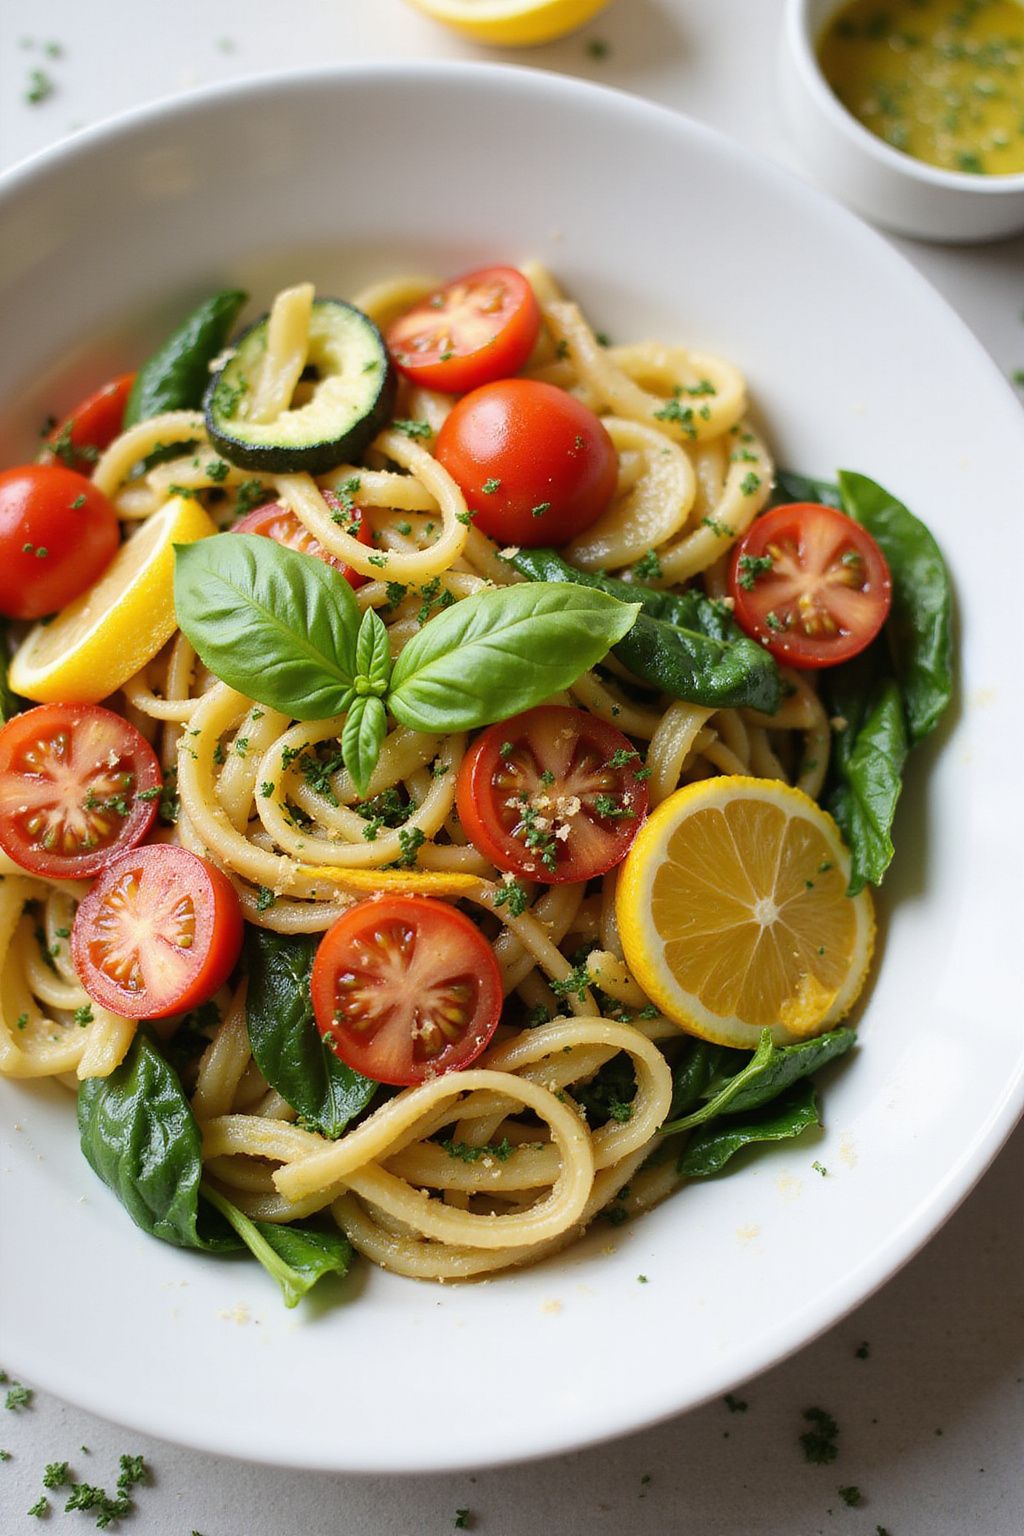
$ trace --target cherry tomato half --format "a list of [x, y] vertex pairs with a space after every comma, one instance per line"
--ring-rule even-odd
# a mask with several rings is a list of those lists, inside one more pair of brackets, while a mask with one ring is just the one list
[[109, 863], [79, 905], [72, 932], [72, 960], [88, 995], [103, 1007], [129, 1018], [161, 1018], [199, 1006], [219, 990], [236, 964], [244, 935], [239, 898], [225, 875], [206, 860], [179, 846], [154, 844], [123, 853]]
[[467, 916], [439, 900], [417, 896], [389, 895], [357, 903], [326, 932], [315, 959], [312, 974], [312, 1000], [317, 1027], [336, 1055], [350, 1067], [383, 1083], [412, 1085], [468, 1065], [483, 1051], [494, 1034], [501, 1012], [503, 993], [500, 971], [492, 947]]
[[111, 502], [86, 478], [60, 465], [29, 465], [0, 472], [0, 613], [19, 619], [35, 619], [64, 607], [98, 579], [119, 548], [119, 523]]
[[399, 317], [387, 329], [386, 340], [398, 369], [414, 382], [443, 392], [462, 393], [516, 373], [526, 362], [540, 329], [540, 311], [530, 283], [517, 269], [494, 266], [465, 275], [446, 284]]
[[590, 714], [571, 707], [544, 705], [490, 727], [477, 738], [461, 765], [457, 786], [457, 808], [463, 829], [477, 848], [499, 868], [547, 884], [583, 881], [607, 872], [624, 858], [648, 810], [648, 790], [639, 755], [621, 731]]
[[549, 383], [523, 379], [510, 379], [479, 388], [457, 403], [442, 426], [436, 445], [436, 456], [457, 482], [481, 529], [495, 539], [525, 547], [560, 546], [592, 524], [609, 505], [617, 484], [617, 455], [607, 431], [597, 416], [573, 396]]
[[53, 431], [47, 439], [48, 450], [55, 454], [65, 466], [87, 475], [99, 455], [121, 433], [126, 405], [135, 380], [135, 373], [118, 376], [82, 401]]
[[147, 835], [156, 814], [162, 777], [155, 753], [133, 724], [108, 710], [92, 704], [46, 704], [13, 716], [0, 730], [0, 845], [10, 858], [31, 873], [54, 879], [83, 879], [98, 873], [115, 854], [138, 844]]
[[890, 609], [892, 595], [890, 573], [885, 557], [870, 532], [835, 508], [812, 503], [794, 503], [777, 507], [756, 520], [733, 550], [729, 571], [729, 589], [735, 603], [735, 617], [747, 633], [764, 644], [777, 659], [799, 669], [817, 669], [844, 661], [862, 652], [881, 630]]
[[[324, 548], [318, 539], [310, 532], [289, 507], [279, 502], [269, 502], [249, 513], [232, 527], [233, 532], [267, 536], [279, 544], [304, 554], [318, 558], [340, 571], [352, 588], [360, 586], [368, 579]], [[357, 507], [350, 512], [353, 528], [347, 528], [361, 544], [372, 547], [372, 532]], [[323, 492], [324, 498], [335, 513], [342, 513], [344, 509], [340, 500], [329, 490]]]

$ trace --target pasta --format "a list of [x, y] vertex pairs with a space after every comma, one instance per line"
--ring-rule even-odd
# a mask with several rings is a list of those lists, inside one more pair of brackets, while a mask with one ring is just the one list
[[[466, 732], [432, 733], [391, 720], [363, 795], [338, 752], [345, 718], [297, 719], [244, 695], [209, 673], [180, 629], [120, 687], [116, 705], [154, 747], [180, 803], [175, 826], [159, 833], [206, 858], [229, 878], [251, 927], [284, 936], [319, 935], [373, 891], [420, 891], [458, 905], [492, 944], [507, 1005], [491, 1045], [473, 1064], [401, 1089], [333, 1140], [310, 1129], [255, 1065], [246, 1026], [246, 978], [222, 988], [198, 1058], [183, 1069], [208, 1185], [254, 1221], [284, 1225], [316, 1214], [337, 1224], [357, 1250], [384, 1268], [421, 1279], [466, 1279], [533, 1262], [572, 1242], [599, 1215], [635, 1214], [666, 1196], [679, 1180], [673, 1141], [658, 1135], [673, 1102], [673, 1064], [686, 1037], [651, 1001], [627, 965], [615, 918], [616, 870], [574, 883], [523, 882], [521, 907], [507, 900], [510, 882], [469, 839], [456, 814], [456, 783], [470, 743]], [[498, 544], [470, 522], [462, 490], [432, 452], [453, 397], [404, 380], [392, 418], [358, 460], [321, 473], [247, 471], [218, 454], [201, 412], [173, 409], [127, 428], [98, 457], [91, 480], [112, 501], [129, 539], [174, 497], [198, 501], [221, 530], [265, 500], [282, 504], [329, 555], [364, 579], [354, 600], [383, 620], [393, 661], [436, 613], [524, 579]], [[562, 550], [579, 571], [619, 573], [665, 592], [691, 583], [726, 605], [728, 551], [766, 505], [773, 485], [773, 461], [749, 414], [744, 379], [730, 363], [660, 342], [608, 346], [543, 268], [525, 267], [544, 321], [523, 375], [566, 391], [600, 416], [617, 454], [617, 484], [609, 508]], [[652, 809], [682, 786], [727, 773], [783, 781], [817, 798], [826, 779], [832, 730], [811, 673], [782, 668], [785, 697], [777, 713], [688, 703], [641, 684], [612, 655], [546, 702], [577, 707], [620, 730], [642, 749]], [[0, 1073], [67, 1082], [108, 1075], [129, 1052], [136, 1025], [89, 1000], [66, 944], [81, 886], [27, 876], [8, 863], [0, 889]], [[303, 411], [313, 292], [308, 283], [277, 296], [250, 417], [257, 425]], [[401, 277], [358, 295], [353, 304], [382, 327], [434, 290], [433, 280]], [[631, 1097], [604, 1117], [583, 1109], [598, 1073], [615, 1061], [633, 1078]], [[373, 537], [366, 541], [337, 513], [355, 502]], [[174, 1020], [153, 1026], [167, 1040]]]

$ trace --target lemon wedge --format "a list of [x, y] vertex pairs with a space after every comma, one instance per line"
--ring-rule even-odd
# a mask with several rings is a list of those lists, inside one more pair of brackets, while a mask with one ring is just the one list
[[559, 38], [583, 25], [606, 7], [610, 0], [409, 0], [412, 5], [433, 18], [481, 42], [509, 46], [531, 46]]
[[723, 775], [682, 788], [663, 802], [641, 829], [624, 864], [617, 891], [616, 913], [626, 959], [638, 982], [654, 1003], [688, 1032], [718, 1044], [756, 1049], [761, 1029], [768, 1026], [778, 1044], [804, 1039], [835, 1025], [851, 1008], [865, 981], [874, 943], [873, 908], [867, 890], [848, 898], [849, 856], [833, 820], [802, 792], [776, 781]]
[[10, 685], [17, 692], [37, 702], [97, 702], [109, 696], [160, 650], [177, 627], [173, 597], [174, 543], [188, 544], [217, 531], [198, 501], [174, 496], [124, 543], [100, 579], [47, 623], [35, 625], [11, 660]]

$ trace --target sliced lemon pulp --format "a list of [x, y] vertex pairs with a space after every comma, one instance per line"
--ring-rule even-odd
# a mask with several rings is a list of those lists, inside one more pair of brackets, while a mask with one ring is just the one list
[[802, 792], [779, 782], [736, 776], [722, 776], [687, 786], [664, 801], [641, 829], [624, 864], [617, 891], [617, 918], [626, 959], [641, 987], [661, 1009], [687, 1031], [717, 1043], [754, 1049], [765, 1026], [779, 1043], [806, 1038], [834, 1025], [848, 1012], [863, 986], [874, 945], [874, 917], [867, 890], [848, 898], [849, 855], [831, 818]]
[[28, 634], [12, 660], [9, 682], [15, 691], [38, 702], [97, 702], [109, 696], [159, 651], [177, 628], [173, 597], [174, 543], [191, 543], [217, 531], [198, 501], [174, 497], [123, 544], [100, 579], [47, 624], [37, 624]]
[[409, 0], [420, 10], [437, 20], [482, 42], [510, 46], [528, 46], [554, 40], [585, 24], [608, 4], [610, 0]]

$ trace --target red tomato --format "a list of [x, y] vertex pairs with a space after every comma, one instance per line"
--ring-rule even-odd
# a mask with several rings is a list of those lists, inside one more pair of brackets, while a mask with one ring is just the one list
[[46, 704], [13, 716], [0, 731], [0, 845], [12, 860], [32, 873], [53, 879], [89, 878], [105, 867], [114, 855], [134, 846], [147, 835], [156, 814], [162, 776], [155, 753], [136, 728], [120, 716], [92, 704]]
[[617, 454], [603, 423], [585, 405], [563, 390], [541, 381], [511, 379], [479, 388], [456, 404], [440, 430], [435, 455], [457, 482], [481, 529], [495, 539], [529, 548], [563, 544], [592, 524], [610, 504], [617, 482]]
[[581, 710], [560, 706], [541, 706], [488, 728], [478, 737], [462, 762], [457, 785], [457, 807], [463, 829], [477, 848], [499, 868], [547, 884], [583, 881], [604, 873], [623, 860], [648, 810], [648, 791], [639, 756], [628, 739], [614, 727]]
[[118, 377], [103, 386], [80, 403], [47, 438], [47, 446], [66, 466], [87, 475], [99, 455], [121, 432], [126, 404], [135, 380], [135, 373], [130, 373]]
[[891, 579], [886, 559], [870, 532], [835, 508], [812, 503], [795, 503], [778, 507], [755, 520], [733, 551], [728, 575], [738, 623], [781, 661], [799, 669], [816, 669], [844, 661], [862, 652], [881, 630], [891, 607]]
[[125, 852], [109, 863], [79, 905], [72, 932], [72, 959], [86, 992], [102, 1007], [131, 1018], [161, 1018], [195, 1008], [213, 996], [225, 982], [237, 962], [244, 933], [240, 904], [230, 881], [212, 864], [178, 845], [156, 844]]
[[119, 548], [119, 523], [111, 502], [88, 479], [59, 465], [29, 465], [0, 472], [0, 613], [19, 619], [35, 619], [64, 607], [98, 579]]
[[[319, 559], [339, 570], [353, 589], [361, 585], [368, 579], [328, 551], [284, 503], [271, 502], [254, 509], [233, 526], [233, 532], [266, 536], [286, 547]], [[361, 544], [372, 547], [372, 532], [358, 509], [353, 507], [350, 514], [355, 527], [344, 530], [352, 532]], [[323, 491], [324, 498], [335, 512], [344, 512], [343, 503], [330, 491]]]
[[515, 373], [524, 365], [536, 341], [542, 317], [530, 283], [517, 269], [494, 266], [468, 274], [444, 285], [393, 322], [387, 330], [386, 340], [398, 369], [414, 382], [441, 391], [458, 394]]
[[312, 1001], [318, 1029], [338, 1057], [353, 1069], [389, 1085], [412, 1085], [466, 1066], [482, 1052], [494, 1034], [501, 1012], [503, 993], [500, 971], [491, 945], [465, 915], [440, 900], [417, 896], [387, 895], [357, 903], [326, 932], [315, 959], [312, 974]]

